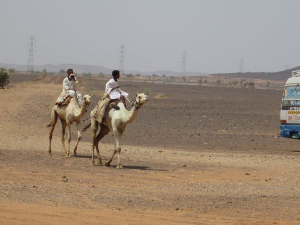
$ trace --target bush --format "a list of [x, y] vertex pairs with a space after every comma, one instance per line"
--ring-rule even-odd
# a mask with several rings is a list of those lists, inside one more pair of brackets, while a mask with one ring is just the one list
[[255, 83], [253, 82], [248, 82], [244, 83], [244, 86], [247, 88], [254, 88], [255, 87]]
[[148, 95], [151, 93], [150, 89], [148, 88], [147, 87], [144, 91], [145, 94]]
[[15, 71], [15, 69], [8, 69], [9, 74], [10, 73], [14, 73]]
[[235, 87], [238, 83], [238, 81], [233, 81], [232, 83]]
[[3, 90], [5, 86], [9, 84], [9, 75], [5, 72], [0, 72], [0, 86]]

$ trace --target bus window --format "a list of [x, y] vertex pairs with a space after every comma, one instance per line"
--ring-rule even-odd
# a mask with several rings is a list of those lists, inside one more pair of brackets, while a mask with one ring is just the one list
[[286, 87], [284, 93], [284, 99], [300, 99], [300, 86], [288, 86], [290, 87]]

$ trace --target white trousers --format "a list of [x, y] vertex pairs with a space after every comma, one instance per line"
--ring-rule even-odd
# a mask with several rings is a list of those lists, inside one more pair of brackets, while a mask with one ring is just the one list
[[[76, 92], [73, 90], [68, 90], [69, 95], [74, 98], [76, 98]], [[77, 92], [77, 95], [79, 99], [79, 101], [83, 102], [83, 99], [82, 94]]]

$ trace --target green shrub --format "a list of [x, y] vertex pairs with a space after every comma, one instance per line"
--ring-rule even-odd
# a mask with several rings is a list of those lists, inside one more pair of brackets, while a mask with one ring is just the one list
[[144, 92], [146, 95], [149, 95], [151, 92], [149, 88], [146, 88]]
[[3, 90], [5, 86], [9, 84], [9, 75], [5, 72], [1, 71], [3, 72], [0, 72], [0, 86]]

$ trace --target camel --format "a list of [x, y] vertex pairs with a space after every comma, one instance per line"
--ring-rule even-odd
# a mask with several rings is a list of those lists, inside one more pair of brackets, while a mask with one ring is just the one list
[[[51, 143], [53, 131], [55, 127], [58, 118], [60, 118], [61, 123], [62, 127], [62, 142], [65, 155], [65, 157], [70, 157], [70, 152], [71, 130], [71, 124], [76, 121], [77, 131], [77, 142], [74, 149], [74, 155], [77, 155], [77, 150], [78, 144], [81, 138], [81, 125], [83, 116], [84, 116], [91, 101], [91, 97], [88, 95], [84, 95], [83, 98], [83, 102], [81, 108], [79, 108], [78, 104], [74, 98], [71, 98], [71, 99], [68, 105], [60, 106], [56, 105], [52, 108], [51, 115], [51, 121], [48, 127], [50, 127], [49, 140], [49, 149], [48, 151], [51, 156]], [[68, 129], [68, 149], [66, 149], [65, 142], [65, 134], [66, 126]]]
[[[119, 102], [117, 106], [119, 106], [120, 110], [110, 109], [107, 115], [102, 124], [101, 124], [93, 118], [91, 118], [91, 122], [83, 129], [83, 132], [91, 126], [92, 132], [92, 165], [102, 165], [101, 157], [99, 151], [99, 147], [98, 145], [99, 141], [111, 131], [112, 131], [114, 136], [115, 142], [115, 148], [110, 158], [105, 162], [105, 166], [109, 167], [112, 161], [115, 154], [118, 153], [118, 160], [116, 168], [120, 169], [123, 168], [120, 162], [120, 158], [121, 148], [120, 143], [121, 139], [126, 127], [129, 123], [133, 122], [137, 116], [139, 109], [148, 101], [148, 97], [143, 93], [137, 93], [135, 101], [132, 107], [129, 111], [127, 110], [122, 102]], [[97, 152], [98, 158], [98, 163], [95, 164], [94, 157], [94, 151], [95, 147]], [[96, 137], [96, 134], [100, 125], [100, 131]]]

